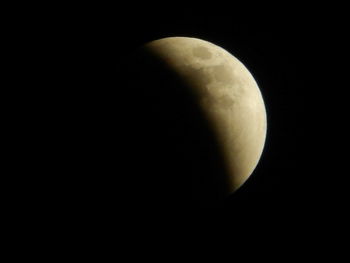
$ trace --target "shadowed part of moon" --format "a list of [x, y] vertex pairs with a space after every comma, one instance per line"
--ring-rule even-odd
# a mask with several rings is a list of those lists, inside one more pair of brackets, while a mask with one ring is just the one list
[[130, 147], [135, 150], [135, 166], [143, 168], [143, 174], [132, 173], [131, 181], [133, 186], [131, 190], [136, 201], [152, 206], [162, 206], [163, 204], [183, 207], [194, 206], [218, 206], [225, 198], [229, 192], [228, 172], [224, 163], [223, 152], [211, 125], [199, 104], [188, 83], [174, 73], [166, 62], [158, 59], [150, 50], [141, 49], [125, 66], [123, 74], [125, 78], [129, 80], [125, 88], [133, 99], [133, 112], [138, 112], [128, 125], [129, 135], [135, 139], [130, 142]]
[[195, 85], [200, 87], [204, 87], [211, 83], [212, 81], [211, 75], [207, 73], [209, 72], [205, 72], [205, 70], [201, 68], [195, 68], [191, 66], [183, 66], [184, 71], [186, 76], [186, 81], [189, 82], [190, 85]]

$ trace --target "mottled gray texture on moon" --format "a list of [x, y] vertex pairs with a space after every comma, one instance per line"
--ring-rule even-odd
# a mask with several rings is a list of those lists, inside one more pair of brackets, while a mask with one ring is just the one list
[[237, 59], [225, 50], [209, 42], [199, 39], [183, 37], [172, 37], [149, 42], [145, 47], [151, 50], [158, 57], [167, 63], [172, 69], [177, 74], [188, 83], [198, 97], [199, 103], [211, 122], [223, 149], [230, 176], [230, 191], [233, 192], [243, 184], [253, 172], [261, 156], [265, 141], [267, 127], [265, 105], [260, 91], [255, 80], [245, 66]]

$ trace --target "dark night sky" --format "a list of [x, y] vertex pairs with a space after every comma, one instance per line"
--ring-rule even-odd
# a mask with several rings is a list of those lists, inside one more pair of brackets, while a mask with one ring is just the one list
[[[238, 6], [236, 1], [229, 1], [225, 6], [216, 1], [202, 1], [200, 6], [190, 7], [190, 1], [154, 1], [156, 6], [150, 6], [149, 1], [129, 1], [129, 6], [98, 6], [94, 4], [29, 4], [16, 3], [13, 14], [4, 8], [4, 28], [12, 35], [3, 37], [3, 42], [10, 42], [13, 49], [2, 48], [12, 61], [4, 66], [12, 72], [10, 83], [4, 83], [3, 90], [13, 92], [13, 100], [5, 94], [1, 99], [11, 105], [5, 105], [3, 115], [11, 120], [9, 124], [3, 122], [3, 130], [10, 130], [12, 137], [3, 136], [3, 141], [10, 144], [10, 151], [5, 150], [3, 174], [5, 230], [10, 234], [5, 243], [19, 255], [49, 257], [65, 256], [92, 257], [95, 253], [100, 262], [103, 256], [126, 258], [137, 257], [169, 260], [183, 253], [208, 256], [213, 251], [216, 259], [227, 252], [230, 261], [252, 256], [285, 259], [305, 259], [304, 253], [323, 257], [334, 243], [337, 251], [331, 254], [332, 261], [346, 244], [349, 203], [347, 139], [348, 135], [348, 78], [348, 60], [345, 55], [348, 48], [348, 9], [328, 2], [311, 5], [290, 3], [255, 6], [254, 1], [243, 1], [247, 6]], [[143, 66], [144, 61], [133, 59], [135, 49], [148, 41], [171, 36], [197, 37], [221, 46], [242, 61], [256, 79], [263, 95], [267, 111], [268, 125], [266, 145], [258, 166], [247, 182], [217, 209], [199, 209], [192, 202], [191, 185], [198, 175], [221, 174], [220, 158], [212, 141], [189, 97], [180, 92], [170, 93], [178, 87], [178, 78], [164, 74], [149, 75], [152, 69]], [[156, 82], [147, 85], [142, 81], [148, 78]], [[8, 176], [14, 184], [6, 184]]]
[[[72, 13], [68, 21], [61, 17], [48, 31], [59, 32], [46, 41], [54, 43], [50, 52], [54, 53], [60, 65], [54, 74], [56, 80], [52, 104], [58, 106], [51, 115], [63, 125], [54, 125], [61, 135], [54, 144], [60, 149], [70, 149], [67, 153], [54, 163], [59, 173], [69, 168], [70, 172], [61, 181], [67, 195], [66, 202], [79, 203], [88, 210], [93, 203], [94, 210], [105, 211], [112, 206], [128, 209], [163, 208], [173, 209], [177, 199], [187, 206], [185, 197], [177, 197], [176, 187], [186, 183], [186, 164], [177, 159], [172, 149], [176, 142], [167, 145], [166, 138], [160, 135], [163, 126], [152, 117], [152, 113], [144, 110], [147, 105], [135, 90], [125, 88], [130, 81], [122, 74], [124, 65], [135, 49], [143, 43], [164, 37], [175, 36], [197, 37], [214, 43], [226, 49], [244, 63], [254, 76], [262, 92], [267, 109], [268, 127], [266, 146], [258, 166], [249, 181], [224, 203], [227, 211], [236, 211], [238, 207], [259, 210], [307, 211], [309, 207], [322, 206], [329, 196], [324, 189], [330, 184], [328, 178], [314, 159], [315, 151], [322, 151], [319, 141], [321, 135], [313, 131], [322, 125], [319, 115], [323, 114], [319, 97], [325, 97], [326, 80], [319, 78], [331, 70], [322, 66], [335, 53], [323, 52], [332, 43], [332, 50], [336, 50], [337, 34], [322, 15], [310, 15], [309, 11], [274, 12], [270, 15], [260, 13], [256, 16], [242, 12], [239, 17], [228, 11], [214, 15], [190, 9], [179, 11], [171, 9], [166, 12], [144, 10], [140, 7], [137, 11], [95, 11]], [[172, 187], [170, 178], [181, 169], [185, 171]], [[64, 184], [65, 179], [70, 182], [69, 186]], [[155, 163], [159, 163], [159, 167], [155, 169]], [[175, 164], [176, 168], [168, 167]]]
[[[195, 14], [187, 11], [177, 15], [134, 18], [136, 22], [120, 28], [119, 21], [115, 21], [119, 30], [114, 35], [106, 37], [111, 41], [109, 48], [115, 52], [114, 59], [118, 60], [120, 55], [126, 56], [137, 46], [148, 41], [169, 36], [185, 36], [202, 38], [223, 47], [233, 54], [245, 64], [255, 77], [260, 87], [266, 103], [268, 118], [268, 132], [266, 146], [260, 163], [249, 181], [233, 196], [227, 201], [227, 207], [244, 204], [255, 207], [277, 207], [284, 203], [295, 203], [296, 194], [305, 191], [298, 178], [305, 178], [307, 173], [303, 168], [303, 154], [300, 150], [304, 141], [303, 136], [304, 127], [301, 116], [304, 111], [304, 100], [303, 91], [306, 87], [306, 79], [308, 59], [307, 55], [309, 47], [304, 38], [307, 34], [307, 30], [299, 25], [281, 24], [277, 21], [240, 21], [236, 16], [227, 15], [208, 16]], [[113, 27], [109, 26], [102, 34], [113, 32]], [[119, 53], [120, 48], [123, 53]], [[129, 113], [127, 109], [125, 114]]]

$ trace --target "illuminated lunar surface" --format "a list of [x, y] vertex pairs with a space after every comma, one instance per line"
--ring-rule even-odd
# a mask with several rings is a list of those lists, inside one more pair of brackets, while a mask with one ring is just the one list
[[234, 192], [245, 182], [255, 169], [262, 153], [265, 141], [267, 125], [265, 106], [259, 87], [249, 71], [238, 59], [222, 48], [209, 42], [195, 38], [179, 37], [171, 37], [150, 42], [145, 45], [146, 49], [150, 50], [156, 58], [166, 63], [168, 67], [185, 82], [195, 95], [199, 105], [211, 124], [222, 149], [228, 172], [229, 193]]

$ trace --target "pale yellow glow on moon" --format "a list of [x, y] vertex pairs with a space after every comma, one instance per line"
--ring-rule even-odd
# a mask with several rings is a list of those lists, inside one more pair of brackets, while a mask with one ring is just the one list
[[248, 69], [236, 58], [224, 49], [209, 42], [195, 38], [181, 37], [171, 37], [149, 42], [144, 46], [154, 54], [172, 68], [174, 72], [184, 79], [198, 96], [199, 103], [211, 122], [217, 135], [218, 140], [222, 146], [230, 175], [229, 182], [230, 193], [236, 191], [249, 177], [257, 165], [262, 153], [265, 141], [267, 125], [265, 106], [259, 87]]

